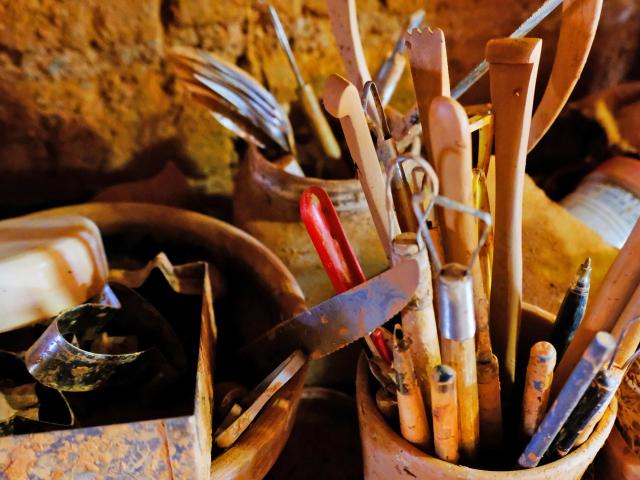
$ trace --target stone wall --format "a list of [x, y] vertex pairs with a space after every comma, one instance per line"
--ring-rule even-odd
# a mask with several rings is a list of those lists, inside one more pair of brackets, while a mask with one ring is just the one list
[[[185, 174], [194, 190], [209, 194], [230, 195], [233, 175], [238, 159], [231, 136], [202, 109], [177, 90], [163, 57], [170, 45], [191, 45], [214, 51], [239, 64], [265, 83], [283, 103], [295, 100], [294, 79], [268, 24], [260, 1], [245, 0], [0, 0], [0, 204], [4, 209], [19, 205], [28, 208], [85, 199], [107, 184], [153, 175], [172, 159]], [[407, 14], [419, 8], [427, 8], [427, 20], [446, 31], [453, 83], [482, 57], [485, 42], [489, 37], [506, 34], [543, 0], [496, 0], [488, 3], [475, 0], [358, 0], [360, 28], [370, 66], [373, 73], [389, 50]], [[324, 0], [280, 0], [274, 2], [293, 41], [294, 50], [304, 74], [319, 92], [327, 74], [343, 71], [332, 38]], [[640, 16], [635, 0], [607, 0], [605, 28], [597, 41], [606, 49], [594, 52], [596, 68], [588, 72], [583, 92], [628, 76], [637, 45]], [[407, 74], [394, 101], [402, 109], [412, 102], [411, 82]], [[551, 40], [558, 21], [558, 13], [538, 33]], [[486, 97], [487, 85], [481, 85], [466, 100], [475, 101]], [[547, 45], [542, 75], [548, 71], [552, 55], [551, 41]], [[604, 61], [619, 60], [615, 67], [602, 70]], [[628, 30], [623, 45], [608, 33], [620, 35]]]

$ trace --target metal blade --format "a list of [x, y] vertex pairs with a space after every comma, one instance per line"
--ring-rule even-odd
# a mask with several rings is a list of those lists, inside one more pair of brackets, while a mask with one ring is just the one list
[[361, 338], [386, 322], [402, 310], [410, 300], [418, 285], [419, 271], [417, 261], [407, 260], [350, 290], [335, 296], [296, 316], [279, 324], [243, 349], [240, 355], [264, 360], [269, 357], [269, 361], [280, 359], [296, 349], [304, 349], [312, 359], [317, 359], [330, 354]]

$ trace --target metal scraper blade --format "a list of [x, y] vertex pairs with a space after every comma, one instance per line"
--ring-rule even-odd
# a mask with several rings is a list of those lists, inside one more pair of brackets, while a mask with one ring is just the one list
[[312, 359], [318, 359], [330, 354], [361, 338], [386, 322], [402, 310], [410, 300], [418, 285], [419, 269], [416, 260], [406, 260], [399, 264], [350, 290], [337, 295], [292, 318], [282, 322], [242, 349], [241, 355], [264, 359], [280, 356], [296, 349], [304, 349]]

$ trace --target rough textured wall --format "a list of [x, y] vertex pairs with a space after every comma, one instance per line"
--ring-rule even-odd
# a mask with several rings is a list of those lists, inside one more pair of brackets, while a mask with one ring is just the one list
[[[173, 44], [192, 45], [215, 51], [243, 66], [268, 85], [281, 101], [295, 100], [293, 77], [256, 0], [0, 0], [0, 204], [4, 209], [16, 205], [40, 205], [82, 200], [104, 185], [127, 179], [141, 178], [157, 172], [170, 160], [174, 160], [188, 177], [192, 187], [207, 194], [229, 194], [232, 189], [232, 176], [238, 160], [231, 137], [202, 109], [178, 92], [164, 62], [164, 52]], [[506, 34], [537, 6], [541, 0], [496, 0], [488, 3], [475, 0], [358, 0], [360, 28], [371, 70], [375, 72], [385, 53], [390, 49], [406, 14], [426, 5], [427, 21], [446, 30], [454, 84], [482, 56], [485, 42], [489, 37]], [[332, 38], [324, 0], [280, 0], [274, 2], [294, 43], [294, 49], [304, 74], [319, 91], [327, 74], [343, 71]], [[609, 84], [629, 73], [628, 59], [635, 51], [640, 14], [634, 0], [607, 0], [605, 9], [612, 11], [601, 41], [606, 50], [595, 53], [598, 69], [588, 74], [587, 90], [600, 85], [604, 76]], [[396, 106], [405, 107], [411, 103], [412, 92], [409, 78], [405, 78], [396, 97]], [[622, 63], [605, 76], [600, 65], [608, 58], [621, 58]], [[557, 12], [539, 34], [552, 40], [558, 18]], [[620, 32], [621, 25], [631, 26], [623, 46], [606, 32]], [[486, 85], [479, 87], [469, 100], [480, 100], [487, 92]], [[543, 73], [548, 70], [552, 52], [547, 51]]]

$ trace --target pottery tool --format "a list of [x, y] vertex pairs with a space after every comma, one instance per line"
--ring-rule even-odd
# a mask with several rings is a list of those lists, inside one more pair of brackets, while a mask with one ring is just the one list
[[[393, 225], [394, 218], [396, 218], [402, 232], [417, 232], [417, 223], [412, 208], [411, 201], [412, 191], [405, 174], [404, 170], [400, 164], [393, 161], [398, 155], [398, 151], [389, 129], [386, 117], [375, 82], [369, 81], [365, 83], [361, 98], [363, 111], [367, 110], [369, 99], [372, 99], [381, 123], [373, 126], [376, 134], [376, 153], [379, 161], [387, 171], [387, 175], [390, 179], [390, 187], [393, 200], [395, 215], [388, 216], [390, 225]], [[393, 163], [393, 168], [386, 167]]]
[[397, 376], [397, 399], [401, 434], [405, 439], [423, 450], [430, 448], [432, 438], [421, 392], [416, 379], [413, 363], [408, 345], [410, 340], [404, 337], [402, 327], [396, 323], [394, 330], [394, 344], [393, 348], [394, 358], [393, 366]]
[[305, 82], [296, 62], [286, 34], [283, 27], [276, 10], [270, 5], [268, 8], [272, 21], [273, 26], [280, 45], [286, 56], [293, 72], [298, 86], [298, 93], [304, 113], [310, 124], [318, 141], [319, 142], [326, 157], [332, 160], [338, 160], [342, 157], [339, 145], [323, 112], [318, 99], [312, 87]]
[[397, 220], [393, 217], [390, 222], [385, 209], [385, 183], [364, 113], [362, 109], [360, 97], [355, 86], [345, 79], [337, 75], [333, 75], [326, 81], [323, 101], [326, 109], [333, 116], [339, 119], [343, 130], [350, 153], [357, 166], [359, 178], [379, 237], [386, 254], [389, 259], [392, 228], [398, 229]]
[[390, 100], [404, 71], [406, 64], [406, 58], [404, 54], [406, 47], [404, 38], [405, 32], [410, 31], [420, 26], [424, 18], [425, 14], [425, 10], [418, 10], [410, 15], [405, 23], [390, 55], [384, 61], [377, 73], [375, 78], [375, 82], [379, 87], [382, 106], [386, 106]]
[[[414, 211], [419, 221], [420, 231], [428, 247], [434, 267], [437, 272], [437, 280], [439, 327], [442, 361], [456, 370], [461, 434], [461, 454], [468, 461], [473, 461], [476, 457], [479, 438], [479, 412], [476, 361], [475, 337], [476, 329], [471, 269], [478, 256], [479, 249], [486, 239], [487, 229], [491, 224], [491, 216], [485, 212], [478, 211], [466, 205], [462, 204], [440, 195], [430, 197], [427, 208], [423, 209], [425, 191], [421, 191], [413, 197]], [[483, 221], [486, 228], [481, 236], [476, 249], [472, 252], [467, 265], [455, 263], [442, 264], [427, 230], [426, 219], [433, 205], [437, 205], [471, 215]]]
[[[492, 227], [489, 233], [486, 241], [479, 253], [479, 263], [482, 276], [482, 283], [486, 299], [490, 298], [493, 255], [494, 236]], [[474, 200], [473, 204], [474, 208], [491, 213], [491, 207], [490, 203], [486, 176], [483, 170], [478, 168], [473, 170], [473, 190]], [[478, 222], [477, 226], [478, 232], [482, 227]]]
[[411, 340], [409, 347], [411, 352], [416, 375], [426, 406], [431, 404], [430, 376], [432, 371], [441, 361], [441, 355], [437, 332], [436, 320], [433, 303], [433, 288], [428, 255], [425, 248], [419, 248], [416, 233], [407, 232], [398, 235], [394, 238], [392, 250], [392, 263], [396, 264], [408, 259], [413, 259], [418, 263], [420, 272], [418, 286], [411, 300], [401, 313], [401, 318], [403, 330]]
[[[347, 77], [355, 87], [357, 91], [362, 91], [365, 83], [371, 80], [371, 76], [365, 58], [358, 26], [356, 4], [355, 0], [327, 0], [327, 9], [331, 24], [333, 34], [344, 65]], [[374, 124], [381, 124], [374, 106], [370, 104], [367, 113]]]
[[459, 462], [459, 430], [458, 419], [459, 415], [456, 385], [456, 371], [446, 365], [438, 365], [432, 370], [431, 389], [431, 396], [433, 423], [433, 430], [435, 453], [442, 460], [455, 464]]
[[[300, 215], [304, 224], [336, 293], [342, 293], [360, 284], [366, 282], [366, 278], [360, 266], [335, 209], [326, 191], [318, 186], [311, 186], [304, 191], [300, 198]], [[392, 359], [392, 354], [383, 341], [374, 342], [369, 335], [365, 335], [366, 348], [377, 354], [390, 363]]]
[[65, 216], [51, 219], [38, 219], [23, 217], [0, 221], [0, 333], [20, 328], [48, 319], [63, 310], [80, 304], [100, 292], [106, 283], [108, 272], [108, 267], [100, 232], [95, 224], [87, 218], [76, 216]]
[[[433, 287], [429, 257], [422, 241], [415, 232], [405, 232], [396, 234], [393, 240], [391, 250], [391, 261], [393, 265], [408, 259], [412, 259], [418, 262], [420, 272], [419, 283], [412, 299], [401, 313], [403, 330], [411, 339], [410, 349], [415, 367], [416, 373], [423, 397], [428, 405], [430, 404], [430, 381], [432, 369], [441, 363], [441, 357], [439, 345], [433, 299]], [[392, 195], [393, 191], [393, 177], [392, 172], [403, 169], [404, 163], [411, 161], [414, 165], [414, 174], [421, 172], [425, 178], [421, 187], [437, 194], [439, 189], [437, 177], [432, 167], [421, 157], [400, 156], [391, 160], [386, 166], [386, 196], [387, 212], [391, 220], [393, 213]]]
[[[593, 42], [600, 16], [603, 0], [547, 0], [511, 34], [509, 38], [522, 38], [539, 24], [562, 3], [562, 18], [553, 67], [544, 94], [532, 119], [528, 142], [529, 151], [536, 145], [557, 117], [569, 98], [584, 67]], [[421, 130], [418, 106], [414, 106], [404, 117], [403, 121], [399, 122], [393, 133], [399, 145], [410, 144], [411, 138], [420, 135]], [[482, 61], [453, 89], [451, 96], [457, 100], [472, 86], [488, 72], [488, 62]]]
[[429, 110], [432, 100], [438, 96], [450, 96], [449, 77], [446, 48], [443, 30], [427, 28], [423, 30], [415, 29], [406, 33], [405, 38], [408, 51], [412, 77], [418, 105], [419, 117], [423, 125], [423, 142], [427, 150], [427, 157], [430, 163], [434, 163], [431, 145], [432, 136], [429, 135]]
[[591, 271], [591, 261], [588, 257], [580, 267], [575, 279], [567, 291], [558, 312], [549, 341], [555, 347], [558, 363], [572, 340], [582, 320], [585, 312], [589, 295]]
[[295, 351], [284, 361], [250, 393], [249, 393], [244, 401], [249, 406], [229, 424], [217, 430], [214, 434], [214, 440], [216, 445], [221, 448], [229, 448], [251, 424], [271, 398], [299, 372], [304, 369], [306, 362], [306, 357], [299, 351]]
[[[468, 207], [473, 208], [472, 177], [472, 154], [471, 137], [467, 115], [463, 107], [453, 99], [441, 96], [433, 97], [429, 111], [429, 132], [431, 141], [432, 161], [440, 179], [441, 194]], [[469, 264], [472, 255], [478, 245], [478, 234], [475, 218], [452, 209], [440, 209], [438, 218], [443, 242], [444, 253], [447, 261], [463, 265]], [[473, 288], [473, 310], [475, 314], [477, 352], [487, 361], [492, 362], [492, 350], [489, 330], [489, 303], [486, 296], [479, 262], [474, 262], [470, 268]], [[497, 373], [490, 363], [483, 365], [483, 390], [494, 389], [489, 395], [480, 396], [480, 402], [486, 404], [481, 407], [485, 429], [497, 432], [502, 432], [500, 405], [493, 400], [500, 392], [499, 378], [487, 378], [488, 375]]]
[[490, 306], [490, 323], [493, 334], [493, 345], [501, 362], [503, 400], [509, 398], [515, 378], [517, 344], [519, 335], [522, 294], [522, 208], [527, 142], [531, 119], [536, 78], [542, 43], [539, 39], [506, 39], [494, 39], [487, 44], [486, 56], [490, 66], [491, 95], [495, 120], [495, 140], [496, 184], [501, 187], [496, 189], [495, 237]]
[[537, 466], [560, 430], [580, 400], [599, 370], [612, 352], [616, 344], [614, 337], [606, 332], [598, 332], [595, 336], [545, 416], [517, 462], [524, 468], [532, 468]]
[[174, 47], [168, 56], [179, 81], [192, 95], [194, 99], [204, 105], [221, 124], [245, 140], [261, 148], [275, 149], [279, 155], [286, 154], [295, 154], [295, 143], [292, 128], [287, 114], [272, 94], [248, 74], [236, 66], [209, 52], [185, 47]]
[[409, 302], [418, 285], [419, 271], [417, 262], [409, 260], [396, 266], [343, 293], [337, 295], [291, 318], [280, 323], [241, 349], [240, 356], [245, 357], [272, 359], [280, 360], [294, 350], [302, 349], [308, 353], [311, 359], [321, 358], [361, 338], [393, 317]]
[[553, 375], [553, 373], [556, 363], [556, 351], [550, 342], [541, 341], [532, 346], [526, 372], [522, 411], [522, 432], [527, 440], [532, 437], [546, 412]]
[[621, 250], [607, 272], [598, 292], [592, 301], [586, 314], [556, 371], [552, 395], [557, 392], [575, 365], [580, 354], [580, 349], [584, 350], [597, 331], [611, 331], [640, 283], [640, 262], [636, 262], [640, 249], [640, 221], [638, 221]]

